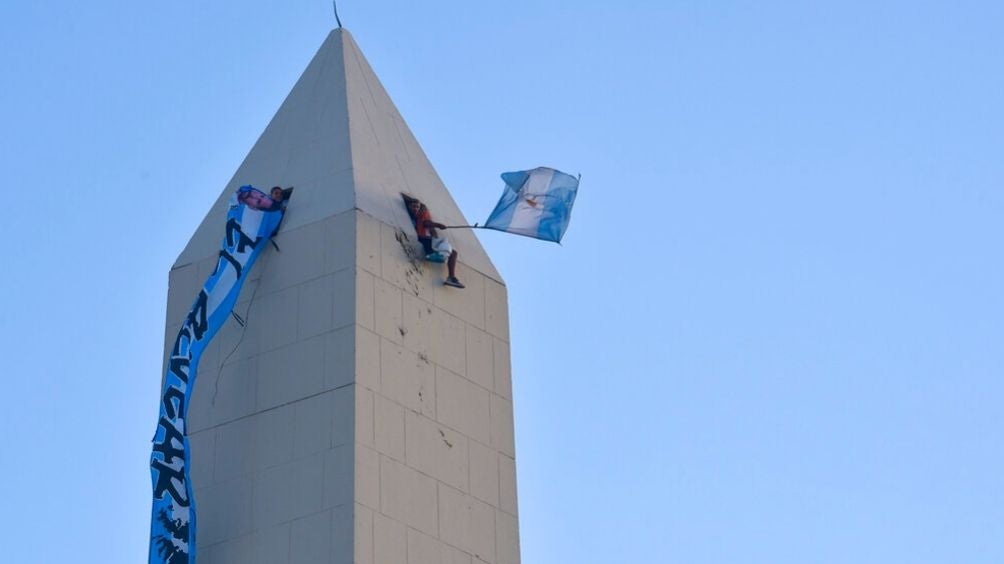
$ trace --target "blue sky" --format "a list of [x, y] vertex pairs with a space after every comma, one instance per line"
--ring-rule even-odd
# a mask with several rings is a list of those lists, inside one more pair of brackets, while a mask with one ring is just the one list
[[[1003, 4], [992, 2], [511, 1], [410, 3], [342, 1], [340, 14], [461, 207], [473, 222], [486, 218], [501, 191], [500, 172], [546, 164], [583, 176], [574, 217], [562, 247], [488, 232], [480, 237], [509, 285], [523, 562], [844, 563], [1004, 562], [1003, 269], [999, 252], [1004, 208]], [[0, 4], [0, 168], [8, 204], [0, 329], [7, 437], [0, 460], [0, 539], [8, 562], [136, 563], [145, 558], [149, 516], [149, 441], [155, 425], [168, 268], [334, 24], [328, 2], [7, 2]]]

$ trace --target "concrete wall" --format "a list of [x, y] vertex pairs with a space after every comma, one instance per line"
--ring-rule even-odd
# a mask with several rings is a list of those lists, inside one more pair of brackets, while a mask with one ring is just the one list
[[411, 564], [511, 564], [519, 562], [511, 386], [506, 289], [502, 284], [460, 263], [457, 276], [468, 286], [463, 291], [441, 285], [446, 266], [411, 260], [417, 245], [414, 236], [357, 211], [358, 262], [357, 277], [356, 373], [355, 502], [355, 563], [360, 564], [406, 563]]
[[435, 219], [452, 225], [467, 222], [347, 30], [333, 30], [180, 255], [170, 275], [165, 357], [201, 285], [213, 270], [223, 232], [226, 200], [239, 184], [297, 186], [277, 242], [282, 252], [266, 248], [251, 273], [234, 310], [248, 321], [245, 328], [230, 319], [201, 358], [188, 420], [200, 564], [432, 564], [511, 564], [519, 561], [507, 302], [501, 277], [471, 230], [448, 231], [462, 258], [457, 272], [467, 289], [444, 288], [445, 267], [413, 260], [419, 247], [399, 193], [407, 191], [428, 203]]
[[[355, 371], [355, 296], [354, 212], [349, 212], [281, 233], [277, 238], [281, 253], [268, 248], [260, 258], [244, 288], [235, 310], [247, 319], [244, 328], [231, 319], [211, 343], [201, 361], [189, 413], [192, 479], [197, 507], [198, 562], [205, 564], [351, 563], [353, 550]], [[171, 270], [166, 348], [173, 340], [190, 303], [215, 264], [215, 257]]]
[[[276, 239], [282, 251], [266, 250], [251, 275], [234, 310], [246, 318], [246, 328], [229, 320], [202, 358], [189, 415], [192, 467], [198, 518], [198, 557], [201, 564], [346, 564], [519, 563], [512, 407], [506, 290], [499, 282], [459, 263], [458, 274], [468, 287], [462, 290], [442, 286], [446, 266], [412, 260], [419, 248], [413, 235], [355, 210], [281, 233]], [[191, 301], [216, 262], [212, 257], [171, 271], [165, 350], [170, 346]]]

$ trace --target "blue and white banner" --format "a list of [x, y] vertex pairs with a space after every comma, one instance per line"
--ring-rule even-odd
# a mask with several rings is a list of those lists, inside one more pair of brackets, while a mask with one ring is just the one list
[[243, 186], [231, 197], [223, 241], [216, 268], [199, 293], [176, 339], [169, 357], [150, 462], [153, 492], [149, 564], [195, 564], [196, 517], [192, 485], [189, 478], [190, 455], [187, 428], [187, 412], [195, 382], [200, 357], [208, 344], [230, 315], [242, 286], [257, 257], [277, 230], [285, 212], [285, 197], [273, 199], [250, 186]]
[[550, 241], [559, 242], [566, 231], [579, 183], [578, 178], [551, 168], [539, 167], [531, 170], [503, 173], [501, 176], [506, 185], [505, 192], [484, 226], [488, 228]]

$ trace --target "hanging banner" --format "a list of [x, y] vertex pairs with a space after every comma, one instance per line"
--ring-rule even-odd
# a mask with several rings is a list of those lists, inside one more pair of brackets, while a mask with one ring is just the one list
[[189, 478], [190, 453], [187, 429], [187, 412], [195, 382], [200, 357], [208, 344], [230, 315], [245, 280], [258, 256], [278, 229], [285, 212], [285, 206], [292, 189], [273, 188], [271, 197], [250, 186], [242, 186], [231, 198], [222, 246], [216, 267], [199, 293], [177, 336], [168, 361], [150, 463], [153, 489], [153, 499], [149, 564], [195, 564], [196, 516], [192, 485]]

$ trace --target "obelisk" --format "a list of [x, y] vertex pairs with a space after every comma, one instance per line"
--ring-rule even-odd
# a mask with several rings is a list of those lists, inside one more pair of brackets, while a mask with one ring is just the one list
[[504, 282], [471, 230], [447, 231], [460, 257], [458, 275], [467, 288], [443, 287], [444, 267], [422, 261], [414, 231], [400, 194], [405, 192], [426, 202], [437, 221], [455, 225], [467, 222], [347, 30], [332, 31], [180, 255], [170, 274], [165, 355], [195, 295], [216, 264], [229, 195], [240, 185], [296, 187], [275, 247], [264, 250], [233, 309], [244, 322], [229, 321], [202, 358], [188, 416], [192, 481], [197, 506], [198, 564], [384, 564], [513, 564], [519, 560], [507, 298]]

